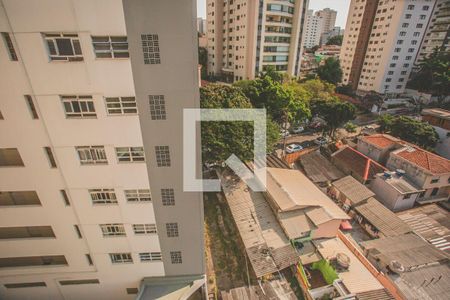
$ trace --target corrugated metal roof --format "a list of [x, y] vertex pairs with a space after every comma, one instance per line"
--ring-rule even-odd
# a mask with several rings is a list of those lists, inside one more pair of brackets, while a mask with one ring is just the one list
[[412, 229], [394, 213], [387, 208], [377, 200], [374, 198], [370, 198], [365, 202], [360, 204], [355, 207], [355, 210], [385, 236], [392, 236], [401, 235], [412, 231]]
[[309, 179], [315, 183], [317, 183], [329, 181], [333, 181], [343, 177], [345, 175], [340, 171], [318, 151], [314, 151], [300, 157], [300, 163], [305, 171]]
[[347, 197], [353, 204], [357, 204], [371, 197], [376, 196], [372, 191], [362, 184], [356, 179], [349, 175], [336, 181], [332, 183], [333, 186]]
[[390, 294], [388, 290], [384, 289], [379, 289], [381, 290], [377, 290], [369, 291], [365, 292], [356, 294], [356, 296], [357, 300], [394, 300], [395, 298]]

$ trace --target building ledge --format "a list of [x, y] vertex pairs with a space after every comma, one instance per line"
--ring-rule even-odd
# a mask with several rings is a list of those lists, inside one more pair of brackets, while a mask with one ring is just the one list
[[198, 293], [199, 297], [193, 297], [193, 299], [203, 299], [203, 293], [201, 289], [204, 287], [206, 282], [205, 275], [183, 275], [179, 276], [148, 277], [147, 277], [142, 280], [138, 295], [135, 299], [140, 300], [152, 300], [156, 299], [165, 300], [185, 300], [192, 297], [196, 293]]

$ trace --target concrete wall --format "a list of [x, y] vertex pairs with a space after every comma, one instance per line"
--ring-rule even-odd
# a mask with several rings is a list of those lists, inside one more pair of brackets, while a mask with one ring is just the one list
[[327, 238], [331, 238], [336, 236], [340, 226], [342, 220], [331, 220], [329, 221], [319, 225], [317, 229], [313, 230], [312, 235], [311, 234], [312, 239]]

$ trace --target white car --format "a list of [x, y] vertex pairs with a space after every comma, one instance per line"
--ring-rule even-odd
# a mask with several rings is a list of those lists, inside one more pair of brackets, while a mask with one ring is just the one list
[[304, 131], [304, 127], [300, 126], [293, 128], [292, 132], [296, 134], [300, 133]]
[[324, 145], [328, 143], [328, 139], [325, 137], [321, 136], [317, 138], [314, 141], [314, 143], [320, 146]]
[[300, 151], [304, 148], [303, 147], [297, 144], [291, 144], [286, 147], [286, 153], [292, 153]]

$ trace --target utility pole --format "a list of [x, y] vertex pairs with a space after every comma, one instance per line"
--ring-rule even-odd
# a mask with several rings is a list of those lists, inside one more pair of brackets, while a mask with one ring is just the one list
[[283, 141], [282, 158], [285, 158], [286, 154], [285, 149], [286, 149], [287, 135], [287, 126], [288, 116], [287, 111], [288, 110], [284, 109], [283, 114], [283, 136], [284, 134]]

